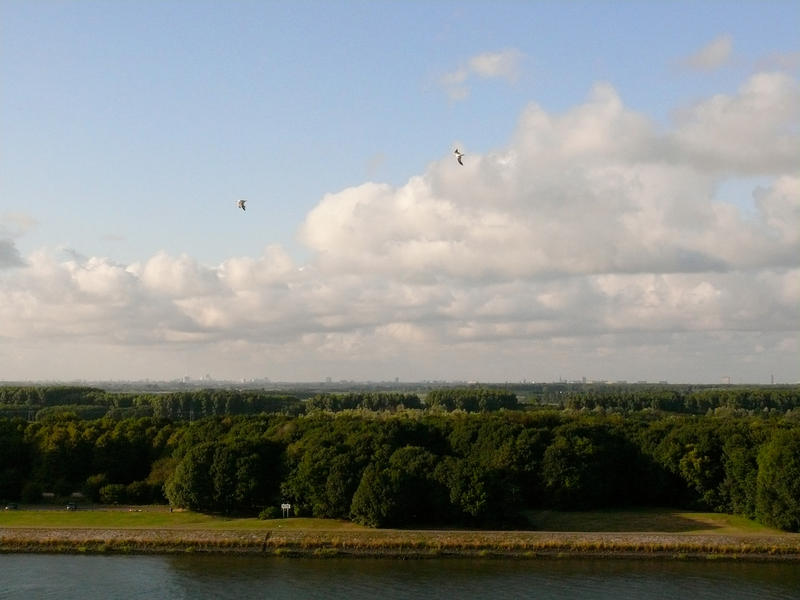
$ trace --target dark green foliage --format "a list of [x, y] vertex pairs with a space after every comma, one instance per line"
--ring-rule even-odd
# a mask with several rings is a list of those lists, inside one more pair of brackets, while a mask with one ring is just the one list
[[288, 475], [282, 486], [283, 498], [292, 503], [297, 515], [311, 515], [316, 517], [345, 518], [349, 515], [351, 500], [362, 477], [363, 470], [374, 457], [377, 446], [377, 429], [368, 421], [344, 416], [333, 419], [326, 417], [304, 419], [300, 422], [303, 429], [302, 436], [287, 447]]
[[100, 489], [108, 485], [108, 479], [106, 473], [93, 475], [88, 477], [82, 489], [82, 492], [86, 498], [93, 502], [98, 503], [100, 502]]
[[580, 509], [616, 506], [641, 502], [637, 485], [640, 480], [638, 455], [638, 449], [626, 439], [622, 432], [606, 422], [577, 421], [564, 424], [555, 430], [553, 440], [543, 453], [541, 469], [545, 491], [552, 504], [566, 508]]
[[99, 498], [101, 503], [115, 505], [124, 503], [128, 500], [127, 491], [127, 487], [123, 484], [107, 484], [99, 489]]
[[27, 504], [37, 504], [42, 502], [43, 494], [44, 490], [42, 485], [35, 481], [26, 481], [23, 486], [20, 495], [20, 499]]
[[133, 481], [125, 486], [125, 496], [128, 502], [134, 504], [151, 504], [157, 496], [158, 489], [145, 481]]
[[394, 451], [388, 460], [382, 459], [370, 464], [365, 470], [352, 498], [351, 517], [355, 522], [377, 527], [437, 524], [448, 518], [448, 498], [446, 485], [438, 479], [435, 472], [440, 458], [423, 448], [415, 446], [405, 446]]
[[800, 532], [800, 428], [787, 431], [779, 431], [761, 449], [758, 455], [758, 469], [756, 499], [756, 515], [764, 523], [789, 531]]
[[[480, 523], [486, 519], [492, 509], [498, 508], [498, 506], [492, 506], [493, 502], [487, 479], [489, 475], [486, 470], [481, 468], [468, 459], [458, 459], [451, 457], [446, 457], [436, 468], [435, 477], [447, 490], [447, 497], [453, 512], [454, 520], [472, 523]], [[493, 500], [503, 500], [497, 498]]]
[[[374, 526], [453, 526], [498, 527], [519, 526], [518, 515], [525, 508], [563, 509], [638, 506], [694, 507], [745, 515], [791, 531], [800, 527], [800, 420], [790, 411], [784, 416], [727, 409], [703, 416], [667, 415], [651, 410], [623, 415], [598, 411], [514, 410], [492, 411], [392, 410], [370, 411], [363, 408], [353, 411], [316, 410], [300, 416], [273, 413], [244, 416], [213, 416], [191, 421], [145, 418], [83, 420], [63, 413], [45, 421], [0, 418], [0, 500], [38, 502], [46, 491], [62, 498], [81, 490], [92, 502], [161, 502], [208, 512], [255, 514], [290, 501], [295, 515], [353, 519]], [[136, 398], [117, 398], [119, 411], [129, 409]]]
[[372, 527], [381, 527], [389, 525], [397, 512], [395, 499], [393, 495], [394, 487], [389, 471], [383, 465], [371, 464], [365, 469], [358, 487], [353, 495], [351, 510], [351, 517], [355, 522]]
[[280, 481], [281, 446], [269, 441], [239, 440], [228, 436], [214, 441], [207, 441], [194, 445], [185, 452], [164, 484], [164, 494], [171, 505], [200, 511], [219, 512], [249, 511], [274, 501]]
[[189, 449], [177, 465], [174, 472], [165, 484], [165, 495], [170, 503], [175, 506], [201, 511], [205, 510], [210, 511], [216, 508], [214, 500], [214, 484], [212, 480], [210, 471], [216, 448], [216, 442], [204, 442]]
[[259, 512], [258, 518], [263, 520], [276, 519], [281, 517], [282, 513], [278, 506], [268, 506]]
[[30, 468], [30, 462], [29, 449], [24, 442], [25, 423], [19, 419], [0, 419], [0, 500], [19, 500], [24, 482]]

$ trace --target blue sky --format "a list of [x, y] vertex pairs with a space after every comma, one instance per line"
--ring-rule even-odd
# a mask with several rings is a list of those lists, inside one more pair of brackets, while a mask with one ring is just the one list
[[[6, 2], [0, 4], [0, 251], [0, 284], [11, 316], [36, 305], [38, 315], [0, 332], [7, 367], [0, 379], [51, 377], [166, 377], [209, 372], [218, 377], [505, 379], [579, 377], [716, 381], [739, 371], [743, 380], [766, 380], [776, 367], [785, 380], [799, 380], [795, 262], [784, 258], [798, 248], [796, 237], [776, 223], [797, 216], [796, 166], [798, 65], [798, 2], [76, 2]], [[631, 208], [608, 195], [599, 214], [581, 204], [605, 184], [583, 192], [565, 184], [611, 176], [638, 182], [672, 207], [656, 215], [651, 204]], [[632, 314], [628, 325], [580, 315], [583, 298], [547, 288], [554, 277], [566, 288], [588, 286]], [[549, 219], [563, 227], [565, 218], [601, 246], [578, 243], [572, 256], [534, 248]], [[487, 223], [526, 223], [537, 215], [528, 259], [498, 239], [484, 246]], [[685, 300], [710, 285], [717, 313], [661, 327], [658, 310], [692, 312]], [[474, 272], [436, 265], [442, 247], [464, 249], [464, 256], [495, 256], [524, 263], [473, 264]], [[228, 283], [232, 263], [276, 264], [286, 267], [266, 283]], [[750, 314], [762, 297], [736, 303], [740, 288], [769, 277], [774, 316]], [[731, 346], [726, 335], [741, 339], [731, 355], [701, 373], [685, 355]], [[550, 152], [540, 149], [535, 164], [517, 162], [547, 130], [567, 158], [548, 165]], [[264, 319], [214, 317], [224, 299], [235, 303], [245, 297]], [[619, 246], [593, 228], [628, 225], [648, 214], [647, 232], [620, 234]], [[466, 183], [453, 183], [452, 150], [459, 145], [482, 171], [463, 170]], [[59, 368], [30, 365], [65, 349], [87, 360]], [[629, 130], [636, 154], [597, 164]], [[748, 259], [706, 238], [733, 236], [761, 259]], [[610, 292], [599, 279], [621, 273], [647, 277]], [[505, 341], [526, 357], [486, 368]], [[591, 142], [592, 161], [576, 160], [566, 138]], [[630, 354], [645, 346], [653, 352], [650, 367], [630, 368]], [[674, 265], [654, 232], [676, 241], [675, 255], [695, 257]], [[157, 262], [164, 278], [188, 286], [165, 293], [153, 274]], [[392, 243], [419, 259], [398, 271]], [[416, 365], [419, 343], [442, 361], [441, 373], [427, 359]], [[409, 295], [405, 305], [380, 295], [396, 285]], [[473, 298], [472, 313], [452, 310], [461, 292]], [[557, 355], [552, 346], [571, 339], [582, 351]], [[760, 144], [777, 150], [736, 154], [731, 148]], [[404, 224], [410, 201], [426, 222]], [[663, 189], [663, 183], [687, 176], [687, 190]], [[574, 199], [571, 209], [555, 208], [546, 198]], [[319, 287], [331, 291], [330, 307], [320, 308]], [[692, 223], [711, 218], [708, 233], [693, 232]], [[276, 286], [292, 291], [278, 302], [267, 290]], [[128, 319], [146, 326], [123, 325], [124, 333], [103, 334]], [[647, 262], [626, 263], [627, 245]], [[551, 294], [564, 299], [564, 306], [543, 308]], [[753, 195], [759, 190], [771, 208], [760, 211]], [[41, 291], [63, 286], [59, 303]], [[615, 257], [602, 265], [587, 259], [606, 253]], [[654, 166], [667, 163], [675, 170], [654, 176]], [[485, 194], [460, 205], [458, 193]], [[742, 114], [735, 122], [723, 119], [732, 106]], [[153, 315], [139, 313], [142, 303], [160, 307]], [[246, 214], [234, 207], [238, 198], [249, 200]], [[509, 198], [505, 207], [484, 208], [499, 198]], [[517, 308], [496, 309], [501, 296]], [[416, 282], [434, 278], [440, 290]], [[636, 334], [659, 340], [630, 342]], [[237, 362], [237, 348], [252, 358]]]

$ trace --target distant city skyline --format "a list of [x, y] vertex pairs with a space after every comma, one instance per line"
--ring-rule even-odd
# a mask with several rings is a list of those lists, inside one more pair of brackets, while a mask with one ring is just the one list
[[210, 1], [104, 2], [6, 0], [0, 4], [0, 376], [0, 381], [159, 380], [208, 373], [223, 380], [322, 381], [327, 377], [357, 381], [553, 381], [559, 378], [694, 383], [800, 382], [800, 37], [800, 4], [791, 1], [491, 2]]
[[374, 385], [389, 386], [420, 385], [473, 386], [488, 385], [492, 386], [513, 385], [557, 385], [561, 384], [578, 385], [644, 385], [655, 386], [662, 385], [673, 386], [692, 385], [713, 386], [717, 385], [728, 386], [793, 386], [800, 385], [800, 381], [786, 381], [776, 380], [773, 374], [768, 382], [738, 381], [730, 377], [723, 377], [718, 381], [696, 382], [674, 381], [590, 379], [585, 377], [575, 378], [560, 378], [552, 380], [540, 380], [528, 379], [499, 381], [451, 379], [436, 379], [402, 380], [398, 377], [383, 380], [361, 379], [338, 379], [331, 377], [325, 377], [321, 379], [300, 381], [273, 379], [266, 377], [245, 377], [238, 379], [219, 379], [207, 374], [199, 377], [185, 376], [168, 379], [111, 379], [107, 380], [81, 379], [0, 380], [0, 386], [31, 385], [83, 385], [105, 387], [145, 385], [170, 386], [205, 384], [221, 387], [236, 387], [240, 385], [263, 388], [312, 385], [328, 385], [337, 387], [351, 385], [355, 387]]

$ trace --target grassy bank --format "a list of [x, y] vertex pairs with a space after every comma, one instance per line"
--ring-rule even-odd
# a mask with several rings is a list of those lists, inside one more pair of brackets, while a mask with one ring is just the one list
[[718, 557], [764, 559], [800, 560], [800, 534], [781, 533], [737, 517], [707, 513], [693, 513], [664, 510], [628, 511], [598, 511], [575, 513], [531, 512], [529, 516], [536, 531], [374, 530], [343, 521], [298, 518], [269, 520], [219, 517], [188, 512], [171, 512], [145, 508], [134, 510], [80, 510], [75, 512], [38, 510], [6, 511], [0, 515], [0, 552], [87, 552], [130, 553], [213, 552], [256, 553], [284, 556], [377, 556], [411, 558], [453, 556], [532, 558], [542, 556], [632, 556], [677, 558]]

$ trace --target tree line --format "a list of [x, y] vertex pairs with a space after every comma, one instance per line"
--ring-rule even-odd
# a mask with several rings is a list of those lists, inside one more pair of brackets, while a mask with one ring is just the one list
[[428, 408], [433, 410], [479, 412], [505, 410], [563, 409], [577, 411], [614, 412], [626, 414], [648, 411], [700, 415], [721, 411], [733, 411], [739, 414], [783, 414], [800, 409], [800, 386], [729, 386], [565, 384], [553, 383], [433, 388], [421, 393], [396, 391], [328, 392], [304, 395], [292, 394], [277, 390], [253, 390], [211, 389], [162, 393], [110, 392], [94, 387], [68, 386], [0, 386], [0, 417], [21, 418], [29, 421], [74, 416], [80, 419], [150, 417], [190, 421], [212, 416], [276, 413], [296, 416], [319, 410], [338, 411], [355, 409], [385, 411]]
[[566, 408], [577, 409], [590, 409], [600, 408], [625, 412], [633, 412], [645, 410], [654, 410], [687, 414], [704, 414], [717, 409], [726, 409], [747, 412], [761, 412], [765, 411], [782, 412], [800, 407], [800, 386], [735, 386], [713, 387], [671, 386], [586, 386], [581, 389], [565, 390], [560, 396], [559, 400]]
[[474, 412], [399, 408], [393, 411], [315, 410], [300, 415], [280, 414], [210, 416], [190, 421], [158, 417], [81, 420], [72, 415], [32, 422], [17, 418], [0, 418], [0, 499], [38, 502], [46, 491], [62, 498], [79, 491], [93, 502], [116, 503], [165, 502], [197, 511], [273, 515], [282, 502], [291, 502], [297, 514], [326, 518], [344, 518], [375, 527], [434, 525], [438, 526], [523, 527], [522, 510], [533, 508], [566, 510], [647, 506], [670, 506], [739, 514], [788, 531], [800, 531], [800, 413], [777, 416], [727, 414], [723, 416], [662, 415], [649, 412], [626, 415], [557, 410]]

